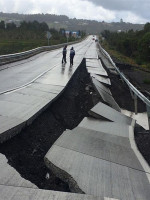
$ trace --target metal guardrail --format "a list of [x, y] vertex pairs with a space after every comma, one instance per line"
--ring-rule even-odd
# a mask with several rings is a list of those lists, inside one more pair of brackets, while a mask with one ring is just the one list
[[36, 54], [40, 53], [44, 51], [48, 51], [62, 47], [65, 45], [69, 45], [80, 42], [81, 40], [73, 42], [72, 42], [60, 44], [56, 45], [48, 46], [39, 47], [31, 50], [19, 53], [5, 55], [1, 55], [0, 58], [0, 65], [9, 64], [7, 63], [13, 62], [27, 58]]
[[132, 91], [132, 92], [138, 96], [144, 103], [150, 107], [150, 100], [149, 100], [138, 90], [132, 85], [124, 75], [121, 71], [120, 73], [120, 71], [116, 66], [114, 62], [112, 60], [109, 54], [102, 48], [100, 44], [99, 43], [100, 48], [107, 57], [108, 58], [110, 62], [116, 70], [121, 77], [126, 83]]
[[108, 53], [103, 49], [99, 43], [98, 43], [100, 51], [102, 52], [105, 57], [107, 57], [107, 58], [112, 65], [118, 73], [123, 81], [127, 84], [130, 90], [132, 96], [134, 100], [135, 108], [135, 114], [137, 114], [137, 97], [141, 99], [146, 105], [147, 109], [147, 113], [149, 122], [149, 131], [150, 129], [150, 100], [144, 96], [141, 92], [132, 85], [122, 72], [121, 73], [119, 69], [118, 69]]

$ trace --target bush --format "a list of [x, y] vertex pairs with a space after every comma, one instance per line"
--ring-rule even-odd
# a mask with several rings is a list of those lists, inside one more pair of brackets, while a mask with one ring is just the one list
[[150, 84], [150, 79], [144, 79], [143, 83], [148, 84]]

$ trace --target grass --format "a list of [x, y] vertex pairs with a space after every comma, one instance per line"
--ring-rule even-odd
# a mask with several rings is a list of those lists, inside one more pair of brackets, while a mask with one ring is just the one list
[[[0, 40], [0, 55], [10, 54], [13, 53], [17, 53], [29, 50], [42, 46], [46, 46], [48, 45], [48, 41], [46, 38], [45, 40], [39, 39], [32, 39], [28, 40], [30, 39], [26, 40]], [[50, 45], [55, 45], [67, 42], [65, 38], [61, 38], [58, 40], [50, 39]], [[70, 39], [69, 42], [71, 41]]]
[[110, 47], [106, 41], [104, 41], [103, 43], [102, 41], [102, 46], [111, 56], [115, 57], [118, 61], [130, 64], [130, 65], [139, 66], [134, 59], [132, 59], [126, 56], [115, 50], [111, 47]]
[[118, 61], [123, 62], [130, 65], [135, 66], [142, 70], [145, 70], [150, 71], [150, 64], [148, 63], [141, 64], [137, 64], [136, 59], [131, 58], [126, 56], [115, 50], [111, 47], [110, 47], [106, 41], [102, 41], [101, 46], [102, 44], [102, 46], [111, 56], [115, 57]]
[[150, 84], [150, 79], [144, 79], [143, 83], [148, 84]]
[[47, 41], [45, 40], [0, 40], [0, 55], [8, 54], [12, 53], [16, 53], [32, 49], [40, 46], [44, 46], [47, 45]]

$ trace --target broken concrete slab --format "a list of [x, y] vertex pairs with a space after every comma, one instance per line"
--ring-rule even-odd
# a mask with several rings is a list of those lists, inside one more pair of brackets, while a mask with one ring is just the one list
[[65, 87], [55, 85], [47, 84], [41, 84], [37, 82], [36, 82], [33, 84], [28, 86], [28, 88], [32, 88], [33, 90], [33, 88], [44, 92], [53, 93], [60, 93], [64, 88]]
[[[16, 120], [14, 121], [7, 122], [8, 126], [7, 128], [5, 122], [5, 127], [3, 126], [0, 127], [0, 132], [3, 139], [9, 138], [8, 135], [12, 133], [11, 130], [13, 130], [13, 135], [18, 126], [20, 121], [25, 125], [31, 123], [39, 114], [41, 112], [49, 105], [59, 96], [70, 79], [72, 75], [79, 65], [83, 58], [83, 56], [87, 50], [88, 46], [86, 46], [80, 50], [84, 52], [80, 55], [75, 57], [77, 60], [74, 67], [70, 67], [69, 64], [63, 65], [60, 63], [58, 63], [58, 58], [56, 55], [60, 54], [62, 56], [60, 50], [55, 52], [56, 51], [49, 53], [50, 57], [46, 53], [44, 57], [38, 59], [39, 63], [37, 60], [30, 60], [29, 66], [23, 63], [19, 67], [16, 65], [12, 68], [8, 66], [7, 70], [1, 72], [1, 76], [3, 80], [7, 80], [5, 85], [1, 87], [1, 91], [4, 92], [8, 91], [13, 88], [16, 90], [10, 92], [6, 94], [1, 94], [0, 99], [0, 115], [7, 118], [7, 120], [12, 118]], [[39, 65], [44, 63], [44, 58], [47, 65]], [[33, 63], [33, 68], [37, 68], [37, 70], [31, 70]], [[12, 86], [12, 84], [12, 80], [16, 80], [14, 81]], [[51, 57], [51, 63], [49, 59]], [[14, 129], [12, 128], [14, 123]], [[17, 87], [22, 86], [19, 88]], [[8, 125], [11, 124], [11, 126]]]
[[106, 134], [113, 136], [121, 136], [117, 138], [123, 137], [128, 139], [129, 137], [129, 126], [124, 124], [121, 124], [113, 122], [109, 122], [93, 118], [89, 117], [85, 117], [81, 122], [79, 125], [79, 127], [81, 127], [86, 128], [91, 130], [100, 131], [104, 133], [106, 136]]
[[25, 124], [24, 120], [23, 120], [16, 118], [10, 117], [0, 116], [0, 125], [1, 123], [0, 132], [0, 143], [1, 143], [9, 139], [20, 132], [25, 125]]
[[86, 59], [86, 66], [89, 67], [95, 68], [99, 68], [104, 70], [104, 69], [100, 60], [98, 59]]
[[[22, 178], [18, 172], [12, 167], [7, 163], [7, 161], [6, 157], [2, 154], [0, 154], [0, 183], [1, 187], [2, 185], [9, 186], [17, 187], [15, 186], [22, 187], [37, 188], [37, 186], [29, 181], [24, 179], [25, 178]], [[0, 194], [0, 200], [2, 196]]]
[[144, 172], [137, 170], [124, 166], [98, 158], [79, 152], [65, 148], [55, 145], [54, 144], [45, 157], [45, 162], [48, 168], [55, 171], [59, 177], [64, 178], [63, 180], [68, 180], [69, 184], [74, 184], [74, 187], [78, 187], [87, 194], [98, 196], [108, 197], [112, 198], [125, 200], [130, 199], [130, 200], [139, 199], [143, 199], [148, 200], [150, 195], [149, 184], [148, 180]]
[[[75, 151], [89, 155], [94, 157], [112, 162], [118, 164], [132, 168], [143, 171], [142, 170], [144, 169], [142, 167], [130, 146], [126, 146], [122, 145], [123, 141], [119, 144], [115, 143], [112, 141], [108, 140], [109, 137], [107, 133], [107, 140], [103, 137], [103, 133], [87, 129], [79, 127], [78, 127], [70, 131], [65, 131], [61, 137], [55, 142], [55, 145]], [[119, 137], [120, 136], [116, 136], [116, 141]], [[120, 138], [120, 142], [121, 140], [123, 138]]]
[[[38, 97], [28, 93], [29, 91], [25, 94], [19, 93], [19, 91], [17, 91], [17, 92], [6, 95], [4, 94], [0, 96], [0, 125], [1, 123], [0, 130], [0, 143], [1, 143], [12, 137], [20, 132], [23, 127], [27, 124], [30, 124], [41, 111], [46, 108], [46, 106], [50, 104], [54, 100], [57, 95], [57, 94], [48, 93], [47, 95], [49, 96], [48, 98]], [[40, 94], [40, 91], [39, 93], [36, 94]]]
[[6, 101], [0, 101], [0, 115], [7, 117], [12, 117], [24, 120], [26, 120], [33, 116], [34, 115], [39, 111], [41, 110], [43, 106], [47, 105], [49, 102], [49, 100], [47, 99], [43, 99], [43, 101], [39, 102], [38, 102], [35, 104], [31, 106], [31, 105], [22, 104], [22, 103], [11, 102], [7, 102], [7, 103], [6, 105]]
[[99, 94], [102, 98], [104, 101], [105, 102], [111, 106], [111, 107], [120, 112], [121, 112], [121, 110], [119, 106], [114, 99], [109, 89], [110, 88], [108, 88], [103, 85], [98, 81], [94, 78], [92, 78], [93, 83]]
[[39, 103], [37, 102], [43, 101], [43, 98], [35, 96], [34, 95], [34, 90], [32, 95], [32, 93], [30, 93], [28, 94], [16, 92], [14, 93], [10, 93], [9, 95], [7, 94], [0, 95], [0, 101], [5, 101], [6, 103], [9, 102], [13, 102], [21, 104], [29, 105], [33, 105]]
[[87, 67], [88, 74], [89, 73], [105, 76], [108, 76], [106, 71], [102, 70], [103, 69], [97, 68]]
[[122, 113], [115, 110], [109, 106], [107, 106], [107, 105], [100, 102], [94, 106], [90, 111], [90, 114], [95, 113], [98, 115], [103, 116], [105, 118], [110, 120], [114, 122], [121, 123], [128, 125], [131, 125], [133, 120], [133, 119], [123, 114]]
[[72, 75], [73, 71], [74, 73], [74, 68], [70, 68], [68, 65], [63, 66], [63, 64], [61, 68], [61, 66], [57, 66], [52, 70], [48, 72], [38, 79], [36, 82], [40, 83], [45, 84], [55, 85], [65, 87], [69, 80]]
[[101, 51], [98, 51], [98, 55], [99, 57], [107, 68], [110, 70], [112, 69], [112, 70], [116, 69], [114, 67], [104, 55]]
[[45, 190], [21, 187], [14, 187], [10, 186], [0, 185], [0, 188], [1, 200], [36, 200], [34, 199], [39, 200], [77, 200], [115, 200], [105, 197], [95, 197], [91, 195], [81, 194], [70, 193], [55, 191]]
[[40, 90], [30, 87], [26, 87], [26, 88], [19, 90], [18, 90], [14, 93], [22, 94], [26, 96], [32, 98], [30, 99], [34, 98], [38, 100], [36, 101], [40, 100], [38, 101], [43, 101], [43, 97], [45, 100], [45, 98], [50, 100], [56, 97], [58, 93], [56, 92], [47, 92]]
[[92, 78], [93, 77], [100, 82], [108, 85], [111, 85], [110, 79], [106, 77], [98, 75], [91, 73]]

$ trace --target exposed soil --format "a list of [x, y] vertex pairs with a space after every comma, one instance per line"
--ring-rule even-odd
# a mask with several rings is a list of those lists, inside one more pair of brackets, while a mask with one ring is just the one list
[[[104, 66], [104, 62], [103, 65], [108, 73], [112, 84], [110, 88], [113, 96], [120, 107], [129, 111], [135, 112], [134, 111], [134, 103], [127, 85], [123, 83], [120, 77], [120, 76], [110, 73], [108, 69]], [[115, 58], [113, 62], [116, 62], [116, 66], [120, 69], [120, 71], [124, 73], [127, 79], [140, 91], [148, 98], [150, 97], [146, 91], [150, 92], [150, 85], [146, 84], [143, 82], [145, 78], [150, 80], [150, 73], [145, 71], [140, 71], [136, 68], [127, 64], [122, 63], [118, 63]], [[150, 131], [146, 131], [144, 128], [137, 124], [136, 124], [134, 132], [135, 134], [135, 140], [138, 148], [149, 165], [150, 165]], [[146, 112], [146, 106], [140, 99], [136, 99], [138, 100], [137, 106], [138, 104], [138, 111], [139, 113]]]
[[[150, 73], [145, 71], [140, 70], [136, 67], [128, 65], [122, 64], [117, 64], [117, 65], [119, 68], [125, 75], [132, 84], [140, 91], [149, 99], [150, 99], [150, 84], [146, 84], [145, 85], [144, 80], [149, 80], [150, 82]], [[145, 159], [148, 163], [150, 166], [150, 131], [146, 131], [141, 127], [137, 125], [136, 124], [135, 131], [135, 139], [137, 146], [139, 150], [142, 154]], [[146, 111], [146, 106], [140, 101], [138, 101], [138, 112], [141, 112]]]
[[[116, 65], [120, 70], [121, 71], [122, 71], [130, 82], [139, 90], [143, 93], [144, 93], [145, 96], [149, 97], [148, 93], [145, 91], [148, 91], [150, 93], [150, 72], [148, 71], [141, 70], [140, 68], [126, 64], [120, 63], [116, 63]], [[149, 81], [149, 83], [145, 83], [146, 80]]]
[[[9, 164], [13, 167], [20, 173], [22, 177], [30, 181], [36, 185], [41, 189], [47, 189], [61, 191], [70, 191], [68, 185], [55, 176], [52, 171], [46, 168], [44, 161], [44, 157], [50, 148], [53, 144], [64, 131], [66, 129], [71, 129], [77, 126], [80, 121], [86, 116], [88, 115], [87, 111], [91, 109], [98, 100], [97, 93], [92, 89], [91, 80], [89, 75], [86, 70], [84, 59], [79, 68], [77, 69], [66, 88], [60, 97], [45, 111], [29, 126], [22, 130], [20, 134], [14, 137], [10, 140], [0, 145], [0, 153], [4, 154], [7, 158]], [[45, 178], [47, 173], [49, 173], [50, 177], [48, 180]]]

